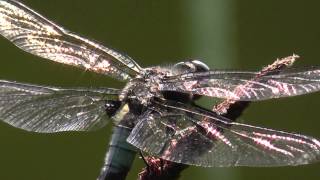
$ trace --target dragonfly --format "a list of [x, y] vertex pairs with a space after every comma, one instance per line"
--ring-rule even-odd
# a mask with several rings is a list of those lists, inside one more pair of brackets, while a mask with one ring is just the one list
[[214, 111], [205, 109], [194, 102], [202, 96], [239, 101], [255, 101], [294, 96], [320, 91], [320, 67], [291, 68], [275, 73], [264, 74], [258, 78], [259, 72], [243, 71], [212, 70], [205, 64], [198, 60], [180, 62], [170, 66], [157, 66], [142, 68], [129, 56], [74, 33], [54, 23], [17, 0], [0, 0], [0, 34], [20, 49], [44, 59], [81, 68], [85, 70], [109, 76], [126, 83], [122, 90], [108, 87], [92, 88], [81, 87], [73, 88], [66, 88], [36, 85], [11, 81], [0, 80], [0, 120], [15, 127], [28, 131], [40, 133], [54, 133], [68, 131], [93, 131], [101, 128], [111, 121], [114, 127], [108, 151], [98, 179], [111, 179], [121, 173], [124, 179], [131, 166], [137, 152], [141, 151], [162, 159], [172, 162], [205, 167], [222, 167], [245, 166], [263, 167], [276, 166], [293, 166], [320, 162], [320, 141], [313, 137], [239, 123], [225, 117]]

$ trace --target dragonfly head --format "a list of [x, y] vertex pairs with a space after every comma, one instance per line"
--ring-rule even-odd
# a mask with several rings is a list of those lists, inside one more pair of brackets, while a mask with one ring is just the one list
[[[175, 64], [173, 67], [173, 71], [175, 71], [174, 75], [175, 74], [179, 75], [180, 74], [194, 73], [199, 72], [205, 72], [210, 70], [208, 66], [204, 63], [199, 60], [192, 60], [190, 61], [180, 62]], [[187, 103], [198, 99], [202, 96], [198, 95], [193, 95], [190, 93], [185, 93], [174, 91], [163, 91], [162, 93], [165, 98], [168, 99], [177, 101], [185, 103]]]

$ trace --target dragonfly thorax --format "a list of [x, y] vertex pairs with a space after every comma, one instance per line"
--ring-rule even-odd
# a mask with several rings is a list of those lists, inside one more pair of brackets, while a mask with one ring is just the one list
[[155, 97], [163, 98], [161, 92], [159, 92], [159, 84], [153, 79], [134, 79], [133, 81], [129, 82], [120, 95], [120, 99], [127, 100], [127, 102], [134, 102], [134, 104], [140, 104], [144, 106], [148, 106], [150, 104], [150, 100]]
[[163, 79], [167, 77], [179, 75], [188, 73], [201, 72], [209, 71], [209, 67], [201, 61], [197, 60], [192, 61], [180, 62], [170, 67], [162, 67], [158, 66], [145, 69], [143, 76], [132, 79], [125, 87], [122, 91], [119, 98], [121, 101], [127, 99], [136, 103], [146, 106], [149, 104], [151, 99], [155, 97], [160, 98], [173, 100], [183, 102], [190, 102], [198, 98], [199, 96], [192, 95], [191, 93], [184, 93], [173, 91], [160, 91], [160, 85]]

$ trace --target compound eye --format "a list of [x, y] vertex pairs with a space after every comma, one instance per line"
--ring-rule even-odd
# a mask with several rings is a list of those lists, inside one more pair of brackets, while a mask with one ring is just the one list
[[206, 64], [199, 60], [194, 60], [190, 62], [193, 63], [196, 68], [196, 72], [205, 72], [210, 70], [210, 69]]
[[177, 63], [172, 67], [182, 73], [194, 72], [196, 69], [196, 68], [191, 62], [187, 61], [188, 62], [181, 62]]
[[181, 73], [199, 72], [204, 72], [209, 71], [209, 67], [204, 63], [199, 60], [191, 60], [193, 61], [180, 62], [174, 65], [174, 69], [178, 70]]

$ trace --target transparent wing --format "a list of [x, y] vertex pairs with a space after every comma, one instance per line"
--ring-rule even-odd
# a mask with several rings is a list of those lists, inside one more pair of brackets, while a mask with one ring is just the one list
[[165, 78], [160, 86], [160, 89], [164, 91], [171, 91], [190, 92], [195, 94], [241, 101], [253, 101], [284, 97], [300, 95], [315, 92], [320, 90], [320, 67], [309, 67], [311, 68], [290, 69], [263, 76], [259, 76], [259, 73], [253, 72], [229, 71], [212, 71], [201, 73], [191, 73]]
[[48, 133], [64, 131], [85, 131], [94, 130], [103, 127], [107, 122], [107, 118], [104, 106], [106, 100], [117, 100], [118, 89], [83, 89], [79, 88], [73, 89], [66, 89], [25, 84], [0, 80], [0, 120], [1, 120], [15, 127], [30, 131]]
[[41, 57], [61, 63], [84, 68], [88, 70], [112, 76], [121, 80], [125, 80], [135, 76], [140, 73], [141, 69], [131, 58], [116, 51], [84, 38], [66, 30], [43, 17], [18, 1], [10, 0], [0, 0], [0, 34], [25, 51]]
[[164, 104], [157, 104], [153, 106], [154, 111], [144, 116], [137, 124], [128, 138], [128, 142], [146, 152], [163, 159], [179, 163], [210, 167], [247, 166], [278, 166], [308, 164], [309, 163], [320, 161], [320, 143], [317, 139], [307, 136], [279, 131], [237, 123], [208, 111], [178, 103], [168, 103]]

